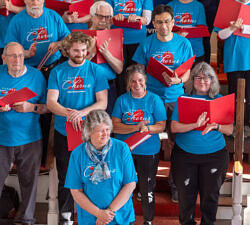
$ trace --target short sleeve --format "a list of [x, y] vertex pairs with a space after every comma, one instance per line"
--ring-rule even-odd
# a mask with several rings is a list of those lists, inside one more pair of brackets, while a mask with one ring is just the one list
[[82, 189], [83, 187], [83, 185], [81, 179], [80, 166], [77, 159], [81, 157], [77, 157], [78, 155], [79, 154], [75, 154], [80, 150], [79, 147], [73, 151], [70, 157], [70, 159], [66, 176], [65, 184], [64, 186], [65, 188], [76, 189]]
[[155, 98], [156, 96], [154, 104], [156, 106], [157, 104], [157, 107], [154, 107], [154, 114], [153, 114], [155, 122], [157, 122], [167, 120], [166, 110], [164, 105], [163, 102], [160, 97], [156, 95]]
[[112, 116], [113, 117], [117, 118], [122, 119], [122, 114], [121, 101], [121, 97], [119, 97], [116, 101], [113, 109]]
[[108, 89], [109, 89], [108, 81], [106, 77], [107, 76], [102, 74], [104, 74], [108, 71], [107, 70], [98, 65], [96, 65], [95, 73], [96, 75], [96, 80], [95, 93]]
[[204, 7], [202, 3], [200, 3], [200, 7], [198, 8], [200, 8], [199, 13], [197, 24], [198, 25], [206, 25], [206, 16]]
[[48, 89], [52, 89], [59, 90], [59, 87], [57, 77], [56, 66], [50, 73], [49, 79], [48, 82]]
[[148, 10], [152, 11], [153, 9], [153, 1], [151, 0], [144, 0], [142, 9], [144, 10]]
[[148, 62], [146, 58], [146, 55], [145, 44], [148, 39], [146, 39], [143, 43], [139, 44], [139, 45], [136, 50], [132, 58], [132, 60], [142, 65], [147, 66]]
[[133, 161], [131, 153], [128, 146], [124, 143], [122, 143], [123, 145], [123, 158], [122, 156], [123, 162], [123, 184], [127, 184], [133, 182], [137, 182], [137, 177], [136, 172]]
[[178, 106], [178, 101], [177, 101], [174, 108], [171, 118], [171, 120], [174, 120], [179, 122]]

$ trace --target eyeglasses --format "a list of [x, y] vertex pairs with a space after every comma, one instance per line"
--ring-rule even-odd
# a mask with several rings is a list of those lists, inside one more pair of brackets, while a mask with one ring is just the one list
[[167, 24], [167, 25], [171, 23], [172, 22], [172, 18], [171, 20], [167, 20], [163, 21], [161, 20], [157, 20], [154, 22], [158, 25], [160, 25]]
[[18, 54], [20, 55], [12, 54], [8, 54], [10, 55], [5, 55], [13, 59], [17, 59], [18, 58], [19, 59], [24, 58], [24, 54]]
[[212, 77], [210, 76], [205, 76], [203, 77], [199, 76], [195, 76], [194, 79], [198, 81], [202, 81], [203, 79], [204, 82], [208, 82], [212, 80]]
[[108, 20], [112, 18], [112, 16], [106, 16], [99, 14], [95, 13], [95, 16], [99, 17], [97, 18], [101, 20], [103, 19]]

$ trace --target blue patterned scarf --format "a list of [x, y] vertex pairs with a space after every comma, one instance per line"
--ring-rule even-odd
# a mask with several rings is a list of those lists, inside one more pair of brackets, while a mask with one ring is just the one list
[[[89, 142], [91, 141], [86, 142], [85, 149], [88, 155], [92, 162], [94, 162], [96, 165], [92, 175], [89, 179], [93, 182], [91, 183], [98, 184], [96, 183], [101, 182], [104, 180], [109, 179], [111, 178], [111, 174], [109, 169], [107, 163], [104, 161], [106, 156], [112, 145], [112, 141], [110, 138], [105, 146], [104, 146], [102, 150], [98, 150]], [[101, 160], [98, 159], [101, 158]]]

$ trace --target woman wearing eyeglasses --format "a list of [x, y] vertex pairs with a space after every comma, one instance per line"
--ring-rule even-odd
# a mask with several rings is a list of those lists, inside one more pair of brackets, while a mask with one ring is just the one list
[[[195, 123], [184, 124], [179, 122], [178, 103], [176, 103], [172, 116], [171, 128], [172, 132], [176, 133], [176, 143], [171, 156], [173, 177], [176, 186], [177, 186], [179, 202], [179, 219], [181, 225], [196, 224], [194, 220], [196, 203], [198, 192], [200, 196], [200, 207], [202, 215], [201, 224], [208, 224], [212, 225], [216, 219], [217, 206], [220, 188], [224, 181], [229, 161], [229, 157], [228, 152], [225, 147], [225, 142], [223, 134], [230, 135], [233, 131], [233, 124], [223, 125], [214, 123], [208, 124], [207, 112], [203, 112], [197, 119]], [[219, 93], [219, 83], [216, 75], [211, 66], [204, 62], [196, 65], [191, 72], [190, 78], [186, 84], [186, 95], [195, 98], [201, 98], [209, 100], [215, 99], [221, 97]], [[207, 124], [203, 132], [195, 129]]]

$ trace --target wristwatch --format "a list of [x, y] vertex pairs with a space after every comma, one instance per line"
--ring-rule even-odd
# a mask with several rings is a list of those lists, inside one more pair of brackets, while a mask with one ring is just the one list
[[37, 111], [38, 108], [36, 104], [34, 107], [34, 112], [38, 112]]

